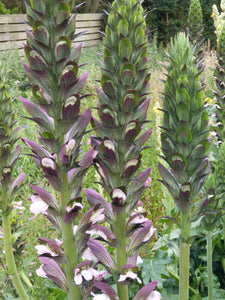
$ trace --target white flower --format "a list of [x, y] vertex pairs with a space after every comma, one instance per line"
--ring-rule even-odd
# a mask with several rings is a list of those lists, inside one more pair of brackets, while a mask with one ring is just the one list
[[137, 261], [137, 265], [143, 263], [143, 262], [142, 258], [138, 255]]
[[36, 214], [42, 213], [46, 211], [47, 211], [48, 207], [48, 205], [37, 195], [32, 195], [31, 198], [32, 204], [30, 206], [30, 210], [33, 214], [38, 215]]
[[102, 231], [95, 228], [91, 228], [93, 229], [86, 231], [86, 234], [90, 234], [90, 236], [96, 235], [102, 238], [106, 241], [108, 241], [108, 239], [105, 233]]
[[157, 291], [153, 291], [150, 295], [151, 296], [147, 296], [149, 297], [145, 300], [160, 300], [161, 298], [161, 294]]
[[24, 211], [25, 209], [26, 208], [22, 206], [22, 201], [17, 201], [19, 202], [14, 202], [13, 205], [14, 210], [15, 209], [20, 209], [18, 210]]
[[144, 239], [143, 242], [145, 242], [149, 240], [154, 233], [156, 229], [157, 228], [155, 228], [152, 226], [151, 226], [148, 233]]
[[[129, 223], [129, 225], [134, 224], [140, 224], [145, 222], [148, 221], [148, 218], [146, 218], [142, 215], [140, 214], [136, 214], [136, 215]], [[131, 215], [135, 215], [135, 213], [134, 213]]]
[[52, 256], [57, 256], [57, 254], [53, 252], [50, 248], [45, 245], [36, 245], [35, 247], [39, 255], [42, 255], [47, 253], [51, 255]]
[[47, 278], [45, 271], [43, 269], [43, 263], [37, 270], [36, 268], [36, 273], [38, 276]]
[[97, 262], [98, 260], [97, 258], [93, 253], [90, 248], [86, 248], [84, 252], [83, 253], [82, 259], [83, 257], [83, 259], [92, 261]]
[[96, 270], [92, 268], [84, 269], [83, 270], [79, 268], [75, 268], [74, 275], [74, 283], [77, 285], [81, 285], [84, 278], [87, 281], [89, 281], [93, 279], [94, 278], [99, 276], [99, 272]]
[[130, 270], [129, 269], [127, 273], [123, 275], [124, 274], [121, 274], [118, 281], [121, 282], [125, 281], [130, 278], [130, 279], [134, 280], [138, 280], [137, 281], [140, 285], [142, 282], [139, 277], [138, 277], [136, 273], [135, 273]]
[[98, 209], [92, 216], [91, 215], [90, 222], [91, 220], [94, 225], [95, 223], [103, 221], [105, 219], [105, 215], [103, 214], [104, 208], [100, 208], [102, 209]]
[[93, 300], [110, 300], [110, 297], [105, 294], [96, 294], [96, 295], [93, 293], [91, 293], [93, 297]]

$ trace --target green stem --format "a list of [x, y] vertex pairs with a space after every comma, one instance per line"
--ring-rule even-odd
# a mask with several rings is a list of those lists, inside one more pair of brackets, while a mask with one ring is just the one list
[[33, 286], [29, 279], [24, 273], [23, 271], [20, 271], [20, 276], [23, 281], [28, 287], [33, 288]]
[[224, 250], [225, 248], [225, 217], [224, 215], [222, 219], [223, 223], [223, 232], [224, 246]]
[[[179, 276], [175, 274], [175, 273], [170, 270], [169, 269], [167, 266], [167, 270], [170, 275], [175, 279], [178, 281], [179, 281]], [[191, 291], [196, 295], [200, 294], [199, 293], [198, 291], [194, 289], [189, 285], [189, 290]]]
[[180, 249], [179, 270], [180, 277], [179, 286], [179, 300], [188, 300], [189, 298], [189, 267], [190, 251], [190, 247], [188, 239], [190, 236], [191, 225], [190, 220], [190, 212], [185, 213], [181, 212], [181, 223], [182, 228], [181, 230], [180, 245]]
[[213, 300], [213, 277], [212, 260], [212, 233], [211, 231], [207, 231], [207, 264], [208, 282], [208, 300]]
[[[77, 251], [76, 246], [74, 240], [73, 228], [73, 224], [66, 224], [63, 220], [63, 216], [61, 220], [62, 235], [64, 251], [66, 257], [65, 270], [68, 286], [68, 296], [69, 300], [81, 300], [81, 294], [80, 287], [78, 286], [73, 283], [74, 274], [74, 270], [77, 264]], [[67, 173], [62, 171], [63, 190], [61, 193], [61, 212], [64, 213], [66, 204], [70, 199], [70, 193], [68, 184], [68, 180]]]
[[[124, 235], [126, 222], [125, 214], [124, 212], [120, 214], [117, 214], [116, 225], [116, 237], [118, 241], [118, 246], [116, 249], [116, 255], [117, 267], [118, 273], [120, 272], [122, 267], [127, 264], [126, 245], [126, 239]], [[128, 294], [128, 286], [122, 283], [117, 281], [117, 291], [119, 298], [120, 299], [127, 300], [129, 299]]]
[[17, 291], [20, 298], [21, 299], [25, 300], [29, 300], [29, 298], [26, 292], [22, 283], [16, 266], [14, 257], [13, 252], [12, 244], [11, 223], [11, 219], [9, 214], [5, 213], [3, 213], [2, 220], [3, 224], [4, 244], [5, 253], [7, 265], [9, 273], [9, 274], [12, 278], [15, 287]]

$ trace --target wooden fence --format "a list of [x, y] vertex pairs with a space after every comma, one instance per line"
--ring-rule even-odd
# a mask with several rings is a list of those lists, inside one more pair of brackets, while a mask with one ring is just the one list
[[[23, 48], [26, 43], [26, 35], [25, 28], [29, 30], [32, 28], [22, 22], [27, 20], [26, 15], [22, 14], [16, 15], [0, 15], [0, 50], [7, 50], [14, 49], [18, 48], [21, 55], [23, 52]], [[83, 43], [83, 47], [87, 47], [94, 46], [98, 45], [101, 39], [101, 34], [98, 32], [101, 28], [102, 14], [78, 14], [76, 17], [76, 33], [79, 33], [85, 31], [84, 35], [79, 36], [73, 44], [77, 44], [81, 42]]]

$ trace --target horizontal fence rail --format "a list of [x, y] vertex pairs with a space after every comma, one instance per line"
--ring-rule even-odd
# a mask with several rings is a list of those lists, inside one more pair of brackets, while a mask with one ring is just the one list
[[[19, 14], [17, 15], [0, 15], [0, 51], [3, 50], [19, 49], [20, 54], [23, 55], [23, 48], [26, 43], [26, 34], [25, 29], [31, 30], [30, 26], [23, 22], [28, 20], [25, 14]], [[101, 34], [98, 32], [101, 30], [102, 20], [102, 14], [96, 14], [78, 14], [76, 17], [76, 34], [83, 32], [85, 33], [77, 37], [73, 45], [76, 45], [82, 42], [83, 47], [89, 47], [99, 45], [101, 38]]]

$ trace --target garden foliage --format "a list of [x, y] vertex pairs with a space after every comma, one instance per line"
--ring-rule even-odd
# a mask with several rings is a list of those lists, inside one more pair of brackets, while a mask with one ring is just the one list
[[[204, 100], [204, 90], [205, 82], [201, 75], [204, 70], [203, 43], [204, 15], [209, 6], [201, 6], [199, 0], [192, 0], [188, 16], [186, 5], [183, 1], [143, 1], [145, 8], [150, 9], [157, 5], [157, 10], [147, 16], [139, 0], [117, 0], [107, 5], [108, 15], [103, 42], [103, 52], [101, 66], [101, 77], [96, 90], [98, 103], [87, 104], [92, 98], [93, 87], [87, 91], [88, 73], [81, 70], [86, 67], [81, 63], [82, 45], [73, 47], [72, 42], [80, 36], [76, 32], [76, 16], [71, 13], [77, 11], [80, 3], [73, 0], [25, 0], [28, 22], [31, 30], [27, 31], [24, 70], [29, 81], [21, 89], [31, 88], [25, 97], [20, 96], [20, 105], [24, 107], [26, 122], [37, 124], [38, 136], [23, 136], [21, 143], [35, 163], [35, 171], [42, 176], [41, 180], [35, 179], [30, 186], [32, 190], [30, 210], [36, 218], [42, 212], [42, 219], [32, 220], [30, 224], [34, 232], [38, 220], [42, 220], [38, 226], [46, 227], [35, 245], [39, 258], [35, 276], [30, 279], [22, 272], [21, 263], [17, 271], [13, 253], [29, 252], [32, 245], [25, 245], [20, 232], [11, 234], [19, 225], [12, 227], [19, 218], [15, 216], [17, 191], [22, 188], [25, 174], [19, 172], [23, 167], [15, 169], [16, 162], [21, 161], [21, 145], [16, 146], [18, 136], [11, 98], [8, 92], [7, 72], [2, 72], [0, 91], [1, 108], [0, 117], [0, 181], [1, 188], [0, 207], [8, 272], [5, 280], [11, 277], [16, 289], [12, 291], [22, 299], [97, 300], [104, 299], [143, 300], [175, 299], [188, 300], [190, 295], [192, 300], [200, 299], [199, 291], [206, 297], [206, 272], [202, 272], [199, 280], [198, 274], [205, 266], [205, 259], [201, 257], [200, 265], [194, 256], [204, 242], [202, 229], [212, 232], [219, 229], [224, 203], [224, 106], [223, 83], [224, 71], [223, 28], [218, 45], [218, 64], [215, 71], [215, 91], [218, 144], [220, 148], [217, 162], [213, 167], [214, 173], [206, 183], [210, 170], [208, 155], [210, 151], [209, 119]], [[161, 147], [159, 168], [160, 180], [166, 187], [161, 193], [167, 202], [172, 197], [174, 201], [167, 221], [161, 221], [161, 228], [165, 235], [156, 234], [159, 242], [153, 241], [154, 251], [149, 251], [148, 242], [154, 238], [156, 230], [148, 216], [151, 212], [143, 212], [143, 206], [148, 207], [144, 198], [152, 184], [151, 169], [142, 158], [155, 150], [150, 150], [150, 137], [153, 133], [148, 119], [150, 107], [150, 64], [146, 21], [161, 22], [158, 28], [158, 41], [166, 41], [182, 27], [185, 32], [188, 24], [188, 34], [180, 33], [173, 38], [167, 53], [166, 76], [161, 113]], [[214, 276], [211, 269], [212, 293], [223, 294], [223, 289], [219, 287], [219, 277]], [[210, 236], [210, 246], [223, 250], [221, 234], [216, 237]], [[166, 19], [166, 25], [163, 40], [159, 29]], [[31, 258], [26, 258], [25, 265], [29, 273]], [[189, 284], [189, 258], [191, 263], [191, 288]], [[5, 260], [1, 254], [0, 263], [5, 268]], [[171, 219], [175, 225], [167, 226]], [[220, 258], [225, 269], [225, 260]], [[190, 244], [194, 249], [190, 255]], [[213, 259], [211, 252], [207, 260]], [[4, 299], [12, 299], [7, 294]], [[83, 192], [84, 182], [87, 188]], [[162, 16], [157, 20], [160, 11]], [[151, 163], [151, 156], [147, 161]]]

